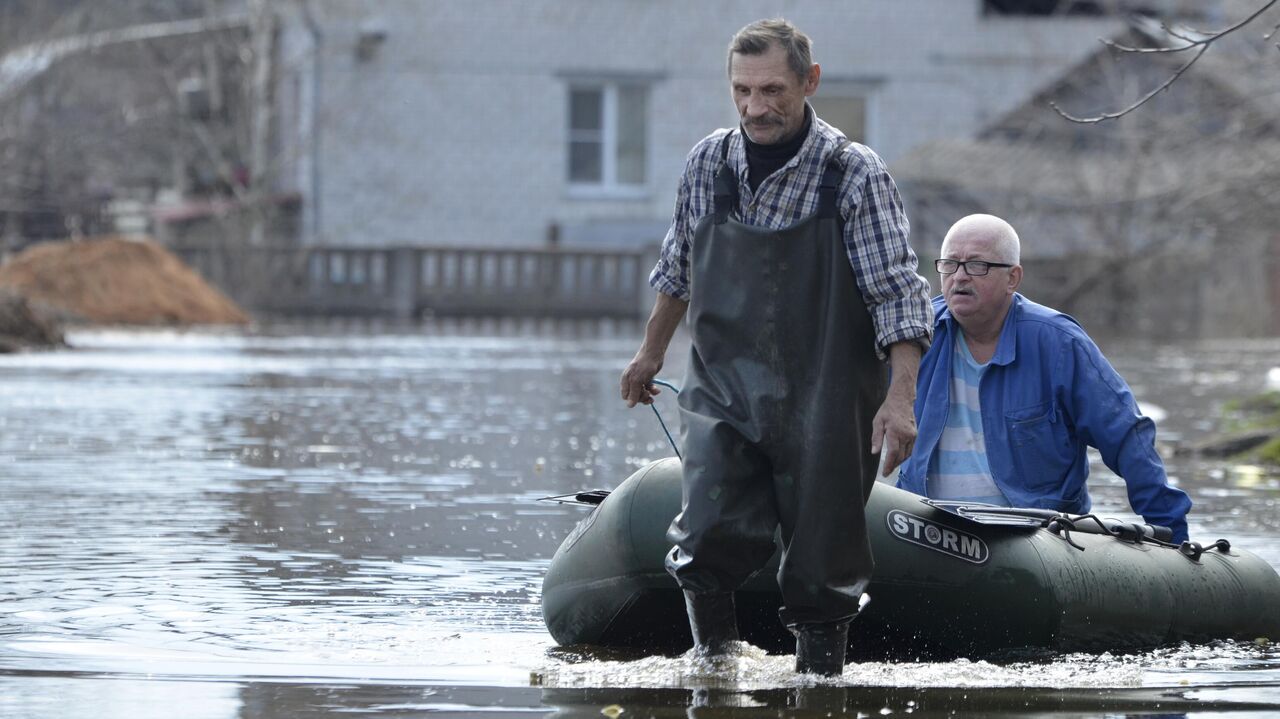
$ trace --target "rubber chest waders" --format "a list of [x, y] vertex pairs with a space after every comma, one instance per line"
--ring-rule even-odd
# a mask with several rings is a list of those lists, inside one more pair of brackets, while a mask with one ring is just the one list
[[682, 588], [697, 593], [732, 591], [767, 562], [774, 550], [775, 531], [780, 529], [784, 556], [777, 576], [784, 604], [779, 613], [785, 625], [834, 622], [854, 616], [873, 567], [863, 510], [879, 465], [870, 451], [871, 422], [886, 393], [886, 369], [875, 353], [875, 333], [845, 249], [836, 195], [842, 174], [834, 152], [822, 176], [817, 212], [788, 228], [776, 230], [746, 225], [728, 217], [739, 201], [737, 177], [726, 161], [730, 134], [721, 145], [724, 161], [715, 179], [714, 213], [698, 220], [691, 246], [691, 295], [688, 314], [692, 345], [684, 387], [679, 395], [684, 448], [682, 509], [667, 534], [675, 546], [665, 564]]

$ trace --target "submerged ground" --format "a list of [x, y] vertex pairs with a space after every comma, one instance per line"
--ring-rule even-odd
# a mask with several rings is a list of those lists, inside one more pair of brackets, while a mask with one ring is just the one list
[[[832, 712], [1076, 716], [1110, 713], [1269, 716], [1280, 709], [1280, 651], [1249, 645], [1177, 647], [1132, 656], [1073, 656], [1019, 663], [953, 662], [858, 665], [832, 685], [818, 685], [792, 674], [790, 659], [748, 650], [727, 665], [709, 666], [684, 657], [641, 656], [554, 647], [541, 624], [540, 576], [581, 510], [536, 501], [546, 495], [617, 484], [627, 473], [671, 451], [649, 409], [626, 410], [616, 398], [617, 377], [640, 333], [634, 325], [493, 322], [412, 327], [284, 327], [257, 334], [93, 331], [70, 334], [74, 350], [0, 357], [0, 692], [0, 716], [61, 717], [90, 707], [98, 717], [290, 717], [362, 713], [389, 717], [431, 714], [684, 715], [688, 707], [766, 715]], [[1186, 442], [1213, 430], [1221, 402], [1258, 391], [1276, 362], [1280, 341], [1183, 346], [1106, 346], [1160, 425], [1162, 442]], [[1169, 471], [1196, 502], [1192, 534], [1226, 538], [1280, 566], [1280, 478], [1265, 468], [1175, 457]], [[1101, 469], [1093, 481], [1096, 509], [1126, 515], [1123, 484]], [[678, 346], [665, 376], [681, 378]]]

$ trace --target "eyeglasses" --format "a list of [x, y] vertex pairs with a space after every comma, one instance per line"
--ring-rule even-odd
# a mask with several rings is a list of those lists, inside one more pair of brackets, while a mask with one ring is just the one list
[[960, 267], [964, 267], [966, 274], [972, 277], [987, 275], [991, 267], [1000, 267], [1007, 268], [1015, 266], [1011, 264], [992, 262], [979, 260], [961, 261], [950, 259], [936, 259], [935, 264], [936, 271], [944, 276], [956, 273]]

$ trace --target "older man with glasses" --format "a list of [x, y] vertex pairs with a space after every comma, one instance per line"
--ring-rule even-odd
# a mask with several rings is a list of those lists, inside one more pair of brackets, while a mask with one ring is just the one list
[[1131, 391], [1083, 329], [1070, 316], [1030, 301], [1017, 292], [1023, 277], [1019, 239], [1013, 227], [998, 217], [978, 214], [962, 218], [947, 232], [935, 267], [942, 277], [942, 295], [933, 299], [935, 315], [934, 341], [920, 364], [915, 411], [919, 431], [914, 452], [901, 468], [897, 486], [932, 498], [1082, 513], [1089, 511], [1087, 446], [1098, 448], [1106, 465], [1126, 481], [1130, 505], [1150, 523], [1171, 528], [1175, 543], [1187, 540], [1188, 495], [1168, 484], [1164, 466], [1154, 447], [1155, 423], [1140, 413]]

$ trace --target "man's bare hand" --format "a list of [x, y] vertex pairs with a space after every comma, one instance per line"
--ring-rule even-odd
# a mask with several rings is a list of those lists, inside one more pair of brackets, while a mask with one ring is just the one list
[[623, 373], [621, 379], [621, 395], [623, 400], [627, 402], [628, 409], [638, 404], [652, 404], [653, 397], [661, 393], [661, 389], [652, 382], [663, 366], [663, 360], [662, 356], [654, 357], [646, 353], [642, 349], [633, 359]]
[[911, 455], [917, 434], [917, 429], [911, 399], [899, 393], [890, 392], [873, 419], [872, 444], [872, 453], [879, 455], [884, 449], [883, 474], [886, 477]]
[[659, 292], [651, 315], [646, 325], [645, 338], [635, 356], [623, 373], [621, 379], [621, 396], [629, 408], [634, 407], [637, 403], [652, 404], [653, 398], [662, 391], [652, 382], [663, 366], [666, 350], [677, 327], [683, 318], [689, 303]]
[[915, 401], [917, 372], [921, 354], [921, 347], [916, 341], [900, 341], [889, 346], [888, 351], [892, 368], [892, 377], [886, 398], [873, 419], [872, 436], [872, 453], [879, 455], [884, 449], [883, 476], [887, 477], [912, 454], [917, 432], [913, 406]]

